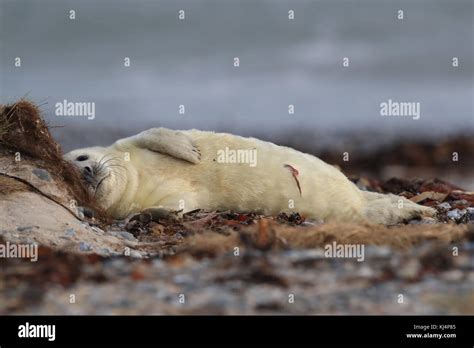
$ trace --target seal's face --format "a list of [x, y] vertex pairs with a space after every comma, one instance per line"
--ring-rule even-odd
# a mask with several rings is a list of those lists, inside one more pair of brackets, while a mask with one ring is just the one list
[[103, 147], [97, 147], [74, 150], [64, 155], [65, 159], [76, 165], [80, 170], [83, 178], [90, 192], [97, 201], [105, 210], [118, 201], [123, 192], [119, 188], [124, 187], [123, 182], [126, 177], [126, 169], [120, 157], [109, 152], [105, 152]]

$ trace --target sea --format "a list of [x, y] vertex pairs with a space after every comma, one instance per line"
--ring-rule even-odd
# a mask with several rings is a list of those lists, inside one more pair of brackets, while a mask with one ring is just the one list
[[[473, 0], [194, 0], [74, 0], [0, 0], [0, 103], [11, 103], [23, 96], [38, 103], [54, 134], [66, 151], [78, 147], [109, 144], [117, 139], [151, 127], [186, 129], [194, 128], [256, 136], [277, 141], [288, 136], [303, 136], [316, 147], [330, 146], [342, 138], [358, 135], [362, 146], [379, 144], [404, 137], [410, 140], [474, 133], [474, 77], [473, 73], [474, 37]], [[58, 112], [59, 104], [87, 103], [94, 106], [94, 115], [66, 114]], [[381, 109], [388, 103], [401, 107], [386, 114]]]

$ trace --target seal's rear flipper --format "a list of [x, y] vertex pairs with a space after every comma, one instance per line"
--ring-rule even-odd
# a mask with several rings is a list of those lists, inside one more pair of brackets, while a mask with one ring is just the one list
[[417, 204], [403, 197], [391, 194], [384, 194], [362, 191], [363, 195], [366, 200], [365, 215], [369, 222], [378, 223], [388, 225], [392, 225], [413, 219], [424, 217], [435, 217], [436, 213], [435, 209]]

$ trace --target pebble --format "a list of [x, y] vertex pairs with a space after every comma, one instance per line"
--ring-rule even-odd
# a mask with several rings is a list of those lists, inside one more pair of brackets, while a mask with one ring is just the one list
[[112, 234], [119, 237], [132, 241], [137, 241], [137, 240], [134, 235], [128, 232], [124, 231], [121, 231], [117, 232], [113, 232]]
[[452, 271], [443, 272], [441, 275], [442, 278], [447, 281], [458, 281], [462, 280], [464, 276], [464, 272], [463, 272], [459, 270], [450, 270]]
[[[453, 258], [453, 262], [455, 267], [459, 269], [467, 269], [472, 268], [472, 256], [469, 254], [473, 252], [471, 250], [470, 253], [468, 248], [461, 248], [465, 250], [461, 251], [464, 253], [454, 257]], [[466, 251], [466, 253], [463, 252], [464, 251]]]
[[457, 200], [452, 202], [451, 201], [452, 205], [457, 206], [469, 206], [469, 202], [463, 199], [461, 200]]
[[156, 259], [156, 258], [152, 260], [152, 263], [153, 267], [157, 267], [157, 268], [161, 267], [166, 266], [166, 264], [163, 260], [159, 259]]
[[416, 278], [420, 272], [421, 270], [421, 266], [418, 260], [414, 259], [411, 259], [400, 267], [396, 272], [397, 276], [403, 279], [411, 280]]
[[90, 251], [92, 250], [92, 246], [88, 243], [84, 242], [80, 242], [79, 245], [79, 249], [82, 251]]
[[375, 274], [374, 270], [370, 267], [366, 265], [365, 265], [361, 267], [360, 267], [357, 273], [358, 276], [364, 278], [372, 278], [376, 275]]
[[177, 284], [181, 284], [181, 285], [185, 284], [189, 284], [193, 282], [193, 279], [191, 275], [189, 274], [178, 274], [174, 276], [174, 282]]
[[325, 258], [323, 249], [309, 249], [305, 250], [290, 250], [285, 252], [284, 254], [290, 261], [291, 262], [305, 262], [324, 259]]
[[31, 238], [26, 238], [25, 243], [26, 244], [34, 245], [38, 245], [37, 241]]
[[17, 227], [17, 231], [22, 232], [28, 231], [32, 230], [34, 226], [23, 226], [21, 227]]
[[75, 236], [75, 230], [72, 228], [67, 228], [65, 234], [68, 236]]
[[108, 248], [102, 248], [101, 250], [104, 255], [105, 256], [109, 256], [111, 254], [111, 250]]
[[143, 258], [142, 254], [139, 252], [135, 250], [131, 250], [130, 252], [130, 256], [136, 258]]
[[449, 218], [456, 221], [461, 219], [466, 213], [467, 212], [466, 209], [461, 210], [457, 209], [456, 209], [449, 211], [447, 214], [448, 218]]
[[51, 181], [51, 177], [48, 171], [45, 170], [40, 168], [36, 168], [31, 171], [36, 175], [36, 176], [42, 180], [47, 181]]
[[90, 226], [90, 227], [92, 230], [93, 231], [98, 234], [103, 235], [104, 233], [101, 229], [94, 226]]
[[389, 258], [392, 254], [392, 252], [390, 248], [385, 246], [376, 246], [368, 245], [365, 249], [365, 253], [366, 257], [379, 258]]
[[468, 207], [470, 208], [467, 208], [468, 219], [471, 221], [474, 221], [474, 208], [472, 207]]
[[448, 202], [444, 202], [440, 204], [437, 206], [443, 209], [448, 210], [452, 209], [451, 208], [451, 206]]

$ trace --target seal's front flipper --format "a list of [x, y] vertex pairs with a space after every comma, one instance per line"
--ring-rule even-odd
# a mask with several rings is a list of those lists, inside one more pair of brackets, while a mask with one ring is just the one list
[[120, 146], [126, 146], [128, 141], [132, 145], [138, 147], [161, 153], [167, 155], [196, 164], [200, 162], [201, 155], [199, 150], [190, 137], [180, 131], [176, 131], [164, 128], [152, 128], [136, 135], [119, 141]]

